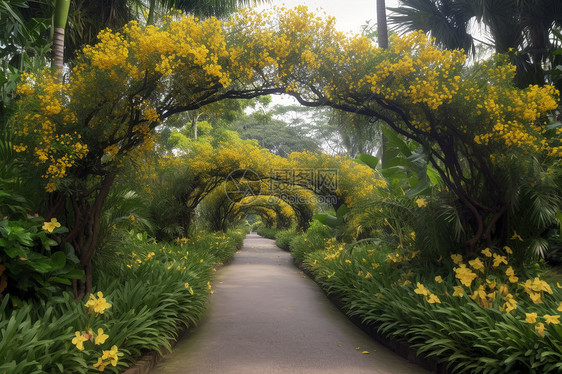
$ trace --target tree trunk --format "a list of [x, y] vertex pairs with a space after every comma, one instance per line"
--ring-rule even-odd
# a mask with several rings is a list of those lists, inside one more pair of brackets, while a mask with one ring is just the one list
[[[92, 280], [93, 270], [92, 259], [99, 240], [100, 224], [100, 219], [103, 206], [115, 178], [115, 175], [111, 174], [103, 177], [101, 183], [89, 193], [82, 191], [64, 196], [64, 201], [70, 201], [72, 206], [74, 223], [67, 225], [72, 229], [62, 240], [62, 246], [66, 243], [70, 243], [73, 247], [80, 262], [80, 266], [85, 274], [85, 278], [79, 282], [73, 282], [73, 290], [75, 298], [79, 299], [86, 293], [90, 293], [93, 287]], [[49, 215], [55, 216], [61, 213], [61, 209], [64, 205], [57, 204], [50, 209]]]
[[[387, 49], [388, 47], [388, 30], [386, 16], [386, 7], [385, 0], [376, 0], [377, 14], [377, 33], [378, 43], [380, 48]], [[380, 147], [377, 152], [377, 156], [382, 164], [384, 153], [386, 146], [387, 140], [384, 134], [382, 134]]]
[[377, 25], [378, 43], [380, 48], [387, 49], [388, 47], [388, 32], [386, 16], [386, 7], [385, 0], [376, 0], [377, 14]]
[[62, 72], [64, 61], [64, 40], [65, 30], [70, 4], [70, 0], [56, 0], [55, 5], [54, 19], [52, 59], [53, 65], [58, 71]]
[[149, 3], [149, 10], [147, 20], [147, 25], [153, 25], [154, 21], [154, 16], [156, 4], [156, 0], [150, 0]]
[[198, 136], [198, 132], [197, 125], [199, 115], [195, 115], [192, 122], [192, 127], [193, 139], [197, 140]]

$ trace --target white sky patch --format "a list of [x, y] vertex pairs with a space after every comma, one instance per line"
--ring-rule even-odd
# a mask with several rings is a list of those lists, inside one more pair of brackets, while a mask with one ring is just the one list
[[[321, 14], [320, 10], [324, 11], [327, 15], [336, 17], [336, 22], [338, 29], [344, 32], [350, 31], [354, 33], [360, 33], [362, 24], [363, 25], [370, 19], [372, 25], [376, 19], [376, 0], [348, 0], [350, 1], [334, 0], [273, 0], [268, 4], [264, 4], [257, 7], [257, 9], [267, 9], [276, 6], [284, 6], [288, 8], [292, 8], [298, 5], [306, 5], [313, 13]], [[399, 0], [386, 0], [386, 8], [398, 7]]]

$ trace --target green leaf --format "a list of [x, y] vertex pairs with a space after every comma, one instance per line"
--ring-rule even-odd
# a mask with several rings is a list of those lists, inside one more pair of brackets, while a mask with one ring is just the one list
[[49, 277], [49, 282], [55, 282], [66, 285], [70, 285], [72, 284], [70, 280], [66, 278], [56, 277], [51, 277], [50, 279]]
[[387, 145], [393, 146], [397, 147], [400, 151], [405, 157], [409, 157], [412, 153], [406, 142], [394, 131], [386, 127], [382, 127], [382, 133], [386, 136], [387, 140]]
[[63, 268], [66, 264], [66, 256], [63, 252], [59, 251], [52, 254], [50, 257], [51, 262], [52, 270], [58, 270]]
[[83, 278], [85, 274], [83, 270], [76, 269], [72, 269], [65, 274], [65, 276], [71, 279], [81, 279]]
[[406, 197], [412, 198], [417, 196], [421, 194], [428, 194], [430, 190], [431, 186], [428, 184], [426, 180], [419, 182], [416, 187], [411, 189], [406, 192]]
[[372, 169], [375, 170], [380, 160], [376, 157], [368, 154], [359, 154], [354, 161], [358, 162], [359, 163], [364, 164], [368, 166]]
[[325, 213], [318, 213], [320, 214], [315, 214], [312, 218], [327, 226], [334, 228], [338, 225], [338, 218], [335, 216]]

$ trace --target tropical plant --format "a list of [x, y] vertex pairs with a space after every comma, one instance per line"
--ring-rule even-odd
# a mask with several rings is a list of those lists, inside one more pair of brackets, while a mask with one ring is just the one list
[[[294, 96], [303, 104], [313, 106], [325, 105], [384, 120], [394, 130], [422, 145], [429, 161], [445, 183], [456, 195], [477, 224], [466, 244], [466, 251], [471, 252], [480, 241], [505, 240], [495, 228], [507, 220], [505, 195], [493, 172], [493, 159], [497, 153], [517, 153], [524, 148], [551, 158], [559, 154], [559, 135], [550, 139], [544, 137], [546, 113], [556, 107], [555, 91], [551, 86], [515, 89], [511, 82], [513, 70], [505, 61], [493, 60], [466, 69], [462, 53], [439, 50], [421, 33], [392, 38], [390, 49], [382, 50], [373, 46], [368, 39], [359, 37], [346, 38], [335, 30], [333, 25], [311, 17], [304, 7], [268, 16], [250, 11], [241, 12], [230, 22], [222, 23], [214, 18], [199, 22], [191, 17], [168, 19], [161, 28], [149, 27], [145, 30], [133, 22], [118, 33], [102, 32], [99, 45], [84, 48], [67, 85], [48, 74], [28, 76], [19, 87], [24, 97], [17, 119], [18, 150], [31, 154], [43, 172], [46, 190], [51, 193], [51, 209], [46, 218], [56, 216], [69, 198], [75, 224], [65, 240], [73, 244], [87, 273], [85, 289], [91, 289], [91, 258], [97, 244], [101, 209], [120, 167], [129, 159], [141, 160], [145, 152], [153, 148], [155, 132], [161, 121], [175, 113], [194, 109], [228, 98], [249, 98], [260, 95], [285, 92]], [[358, 193], [369, 194], [383, 182], [369, 170], [369, 179], [357, 177], [359, 181], [372, 186], [365, 188], [354, 182], [352, 170], [359, 171], [361, 165], [350, 166], [347, 161], [342, 164], [350, 177], [341, 179], [350, 186], [341, 189], [334, 206], [338, 208], [344, 202], [351, 206]], [[228, 155], [230, 163], [240, 159], [242, 154], [234, 150]], [[185, 39], [190, 40], [194, 52], [185, 56]], [[264, 157], [254, 159], [264, 166]], [[264, 48], [268, 49], [268, 58], [263, 58]], [[295, 40], [286, 42], [288, 35]]]
[[422, 30], [431, 34], [441, 46], [451, 49], [462, 49], [473, 54], [475, 50], [475, 37], [469, 33], [471, 26], [471, 20], [475, 19], [489, 31], [491, 43], [497, 53], [510, 53], [511, 60], [517, 67], [516, 83], [522, 88], [532, 84], [545, 84], [545, 70], [560, 63], [560, 58], [553, 53], [558, 47], [551, 35], [562, 26], [562, 7], [557, 0], [538, 1], [534, 0], [513, 2], [507, 1], [447, 0], [403, 0], [399, 8], [392, 8], [393, 14], [388, 19], [398, 29], [411, 31]]
[[49, 297], [59, 293], [62, 285], [71, 286], [71, 280], [83, 278], [83, 272], [75, 268], [79, 261], [73, 248], [69, 244], [62, 246], [52, 237], [58, 238], [69, 230], [63, 226], [54, 218], [50, 221], [46, 221], [41, 217], [29, 216], [25, 219], [13, 221], [6, 219], [0, 220], [0, 268], [2, 272], [0, 280], [0, 294], [11, 294], [13, 299], [22, 298], [27, 298], [31, 296]]

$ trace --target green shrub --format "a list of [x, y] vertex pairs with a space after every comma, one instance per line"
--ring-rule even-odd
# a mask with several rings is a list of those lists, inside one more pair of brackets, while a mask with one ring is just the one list
[[[118, 373], [133, 363], [147, 350], [159, 350], [170, 347], [170, 340], [177, 338], [179, 331], [196, 325], [205, 312], [209, 293], [213, 293], [210, 282], [216, 264], [226, 261], [239, 249], [245, 236], [245, 231], [235, 230], [226, 233], [200, 233], [192, 239], [181, 238], [175, 243], [158, 243], [143, 233], [130, 232], [122, 241], [123, 249], [115, 272], [97, 272], [94, 293], [104, 292], [98, 297], [112, 305], [102, 315], [88, 314], [85, 305], [86, 299], [76, 303], [69, 292], [45, 301], [18, 302], [14, 309], [12, 297], [6, 296], [0, 305], [0, 372], [8, 374], [31, 373], [75, 373], [100, 372], [93, 365], [97, 363], [103, 351], [109, 351], [114, 345], [118, 351], [118, 360], [115, 367], [110, 364], [104, 368], [106, 372]], [[96, 335], [99, 327], [109, 337], [98, 346], [89, 341], [83, 342], [84, 350], [79, 350], [72, 341], [78, 336]]]
[[286, 251], [290, 251], [290, 244], [292, 239], [298, 235], [295, 231], [291, 230], [284, 230], [276, 233], [275, 237], [276, 243], [277, 246]]
[[264, 226], [261, 226], [257, 228], [257, 234], [263, 237], [270, 239], [275, 239], [275, 236], [278, 230], [276, 230], [276, 229]]
[[[294, 239], [293, 246], [304, 246], [300, 250], [305, 268], [313, 274], [315, 280], [333, 297], [339, 300], [345, 313], [362, 321], [364, 325], [392, 339], [409, 343], [422, 357], [434, 357], [452, 373], [503, 373], [507, 372], [536, 373], [559, 373], [562, 369], [562, 351], [559, 343], [562, 339], [562, 325], [558, 323], [561, 310], [562, 291], [555, 285], [546, 286], [539, 278], [528, 281], [537, 283], [535, 294], [541, 294], [540, 303], [534, 303], [523, 285], [527, 283], [520, 279], [508, 279], [509, 255], [504, 266], [499, 261], [502, 254], [498, 250], [483, 258], [486, 265], [480, 272], [476, 263], [464, 265], [473, 269], [477, 277], [471, 286], [460, 287], [463, 292], [459, 297], [453, 296], [460, 283], [455, 271], [443, 271], [447, 266], [432, 268], [414, 252], [403, 250], [398, 252], [367, 245], [359, 245], [349, 252], [342, 244], [328, 241], [324, 250], [312, 251], [308, 241]], [[515, 302], [514, 309], [506, 310], [507, 302], [511, 297]], [[430, 295], [437, 297], [429, 303]]]
[[297, 263], [302, 263], [306, 255], [313, 252], [323, 250], [327, 247], [328, 242], [332, 236], [332, 229], [324, 225], [317, 221], [313, 221], [311, 225], [303, 235], [296, 236], [291, 240], [290, 247], [291, 252], [294, 258]]
[[62, 250], [53, 238], [69, 230], [59, 224], [55, 218], [46, 223], [42, 217], [29, 216], [20, 220], [0, 220], [0, 294], [10, 293], [13, 298], [48, 297], [61, 291], [61, 286], [71, 284], [71, 279], [81, 279], [84, 273], [74, 267], [79, 262], [72, 247], [68, 244]]

